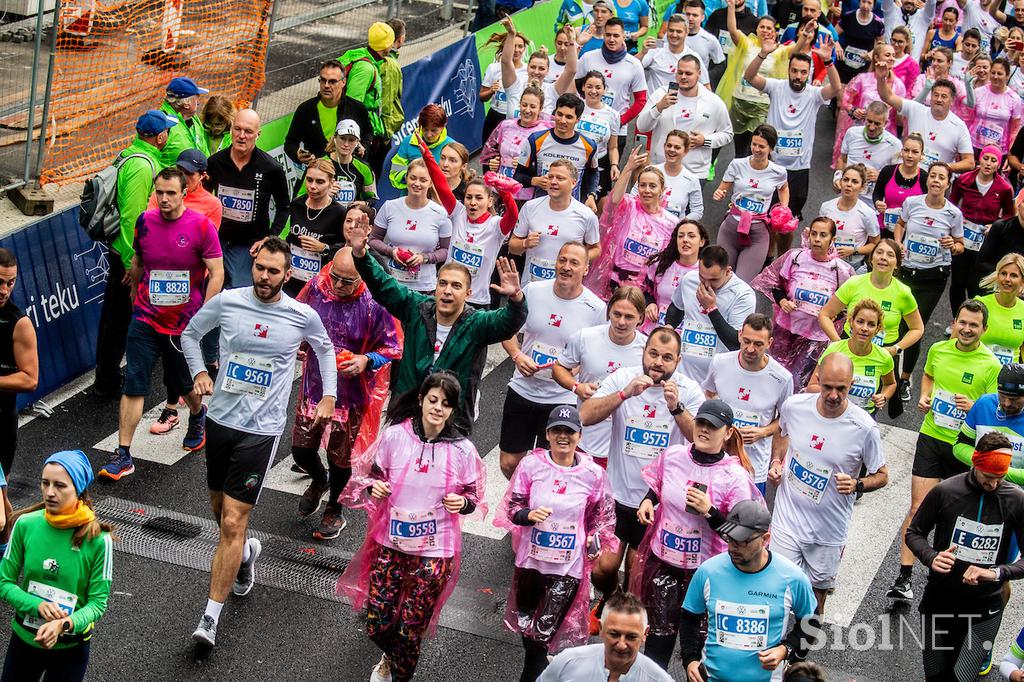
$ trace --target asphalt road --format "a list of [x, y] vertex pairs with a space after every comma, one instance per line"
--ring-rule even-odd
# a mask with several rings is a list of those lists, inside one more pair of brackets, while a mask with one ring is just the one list
[[[328, 598], [339, 563], [361, 543], [365, 526], [362, 512], [349, 514], [350, 525], [338, 540], [326, 545], [311, 540], [312, 521], [296, 515], [298, 484], [288, 472], [288, 432], [282, 440], [275, 471], [283, 490], [266, 489], [252, 517], [252, 528], [264, 538], [266, 565], [257, 566], [257, 585], [246, 599], [230, 599], [222, 616], [217, 648], [208, 656], [198, 656], [189, 638], [205, 606], [210, 545], [202, 540], [209, 525], [203, 454], [175, 455], [180, 428], [149, 451], [136, 443], [137, 473], [116, 484], [97, 483], [93, 491], [101, 509], [127, 509], [119, 526], [113, 596], [93, 641], [90, 680], [297, 679], [363, 681], [380, 655], [349, 608]], [[830, 648], [814, 655], [836, 680], [898, 680], [921, 678], [920, 653], [911, 636], [920, 628], [906, 627], [901, 647], [897, 629], [878, 619], [888, 613], [914, 620], [916, 609], [891, 612], [883, 594], [894, 574], [897, 527], [909, 500], [907, 477], [896, 476], [888, 495], [859, 503], [855, 516], [861, 539], [846, 548], [843, 580], [852, 589], [835, 594], [829, 608], [837, 612], [841, 624], [830, 637]], [[417, 680], [516, 680], [521, 666], [521, 648], [500, 625], [502, 602], [510, 578], [512, 555], [507, 541], [486, 526], [466, 534], [462, 578], [436, 637], [424, 645]], [[35, 501], [34, 481], [44, 458], [55, 450], [82, 447], [99, 467], [107, 454], [94, 446], [116, 432], [117, 404], [96, 402], [80, 392], [60, 403], [51, 419], [38, 418], [23, 426], [11, 491], [16, 506]], [[480, 403], [482, 413], [473, 439], [491, 471], [491, 487], [499, 496], [505, 482], [494, 476], [500, 412], [511, 368], [507, 360], [486, 375]], [[831, 112], [823, 111], [819, 119], [811, 191], [805, 215], [813, 216], [819, 203], [832, 197], [828, 164], [834, 128]], [[890, 467], [906, 471], [920, 415], [910, 410], [885, 432]], [[938, 341], [950, 318], [948, 306], [940, 305], [924, 336], [926, 345]], [[996, 651], [1001, 655], [1006, 638], [1015, 636], [1021, 621], [1015, 596]], [[853, 631], [865, 643], [868, 629], [877, 641], [892, 632], [892, 646], [839, 647]], [[725, 208], [709, 200], [715, 184], [705, 187], [706, 223], [716, 230]], [[731, 151], [718, 160], [720, 177]]]

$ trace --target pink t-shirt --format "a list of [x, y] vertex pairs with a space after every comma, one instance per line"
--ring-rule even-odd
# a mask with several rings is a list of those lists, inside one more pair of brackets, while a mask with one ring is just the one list
[[974, 114], [969, 126], [973, 147], [980, 149], [988, 145], [996, 145], [1005, 155], [1009, 150], [1009, 145], [1013, 142], [1009, 135], [1019, 125], [1024, 109], [1024, 103], [1019, 95], [1008, 88], [1003, 93], [995, 94], [987, 84], [975, 89], [975, 103]]
[[138, 285], [133, 314], [134, 318], [165, 334], [180, 335], [189, 321], [202, 305], [204, 300], [204, 281], [207, 271], [204, 259], [222, 258], [222, 253], [216, 228], [207, 218], [187, 207], [177, 220], [166, 221], [158, 210], [146, 210], [136, 223], [135, 252], [142, 265], [143, 272]]

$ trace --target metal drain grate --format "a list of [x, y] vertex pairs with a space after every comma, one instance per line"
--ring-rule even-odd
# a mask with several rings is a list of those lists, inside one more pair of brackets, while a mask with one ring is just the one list
[[[97, 515], [115, 525], [115, 549], [129, 554], [201, 571], [209, 572], [219, 536], [218, 526], [211, 520], [115, 497], [107, 497], [94, 504]], [[292, 539], [250, 529], [249, 536], [259, 538], [263, 545], [257, 580], [259, 584], [334, 602], [343, 601], [335, 593], [335, 582], [348, 566], [352, 554], [321, 545], [304, 545]], [[446, 606], [438, 623], [443, 627], [498, 641], [516, 644], [520, 641], [503, 627], [504, 594], [472, 583], [464, 575]]]

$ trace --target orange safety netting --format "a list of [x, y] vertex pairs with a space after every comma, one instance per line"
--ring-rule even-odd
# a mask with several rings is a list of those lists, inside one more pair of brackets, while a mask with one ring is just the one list
[[41, 175], [44, 182], [64, 183], [89, 177], [110, 163], [133, 139], [135, 121], [145, 110], [159, 107], [171, 78], [187, 75], [213, 95], [224, 95], [241, 107], [248, 105], [263, 85], [272, 0], [142, 0], [104, 3], [96, 0], [65, 0], [55, 24], [59, 28], [47, 138], [47, 153]]

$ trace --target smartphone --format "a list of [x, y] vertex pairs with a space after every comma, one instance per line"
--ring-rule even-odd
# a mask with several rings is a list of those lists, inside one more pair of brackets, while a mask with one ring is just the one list
[[678, 82], [673, 81], [668, 84], [668, 92], [673, 93], [678, 93], [679, 89]]
[[639, 147], [645, 151], [649, 150], [648, 149], [649, 141], [649, 134], [635, 133], [633, 140], [633, 148]]
[[[708, 484], [694, 482], [690, 487], [694, 487], [702, 492], [706, 493], [708, 489]], [[702, 515], [695, 509], [691, 505], [687, 504], [685, 508], [686, 512], [697, 515]]]

